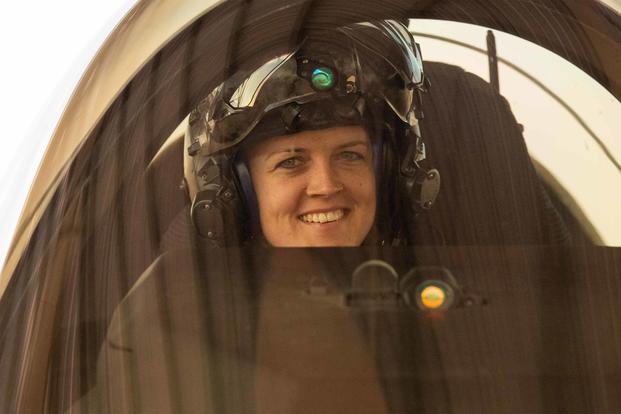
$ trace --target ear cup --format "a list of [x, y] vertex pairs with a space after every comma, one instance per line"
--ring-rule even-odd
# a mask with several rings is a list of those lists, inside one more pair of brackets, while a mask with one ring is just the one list
[[251, 174], [249, 170], [248, 163], [243, 153], [238, 153], [235, 157], [233, 163], [233, 173], [235, 177], [236, 185], [242, 197], [241, 203], [243, 204], [241, 210], [246, 212], [247, 221], [244, 224], [250, 239], [260, 233], [260, 217], [258, 201], [252, 180]]

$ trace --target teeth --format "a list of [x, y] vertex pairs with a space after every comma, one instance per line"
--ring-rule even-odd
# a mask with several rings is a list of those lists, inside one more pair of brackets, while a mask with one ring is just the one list
[[336, 221], [340, 219], [344, 216], [344, 212], [341, 208], [337, 210], [332, 211], [325, 213], [320, 213], [308, 214], [300, 216], [301, 220], [307, 223], [324, 223]]

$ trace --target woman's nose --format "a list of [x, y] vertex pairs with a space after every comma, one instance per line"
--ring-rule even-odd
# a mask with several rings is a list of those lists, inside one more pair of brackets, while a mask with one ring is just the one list
[[339, 178], [338, 174], [329, 161], [322, 161], [314, 164], [308, 171], [308, 182], [306, 192], [308, 196], [329, 196], [343, 190], [343, 185]]

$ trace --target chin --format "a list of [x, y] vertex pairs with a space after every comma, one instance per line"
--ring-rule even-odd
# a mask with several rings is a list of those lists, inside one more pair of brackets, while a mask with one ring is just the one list
[[360, 246], [362, 242], [357, 243], [356, 241], [345, 239], [323, 239], [319, 240], [310, 240], [306, 242], [299, 243], [300, 246], [317, 247], [355, 247]]
[[319, 248], [328, 247], [355, 247], [360, 245], [362, 243], [355, 243], [354, 241], [348, 240], [333, 239], [329, 240], [323, 239], [318, 240], [316, 239], [305, 239], [303, 240], [283, 240], [267, 241], [274, 247], [295, 247], [299, 248], [310, 247], [315, 247]]
[[307, 229], [299, 229], [291, 235], [283, 234], [279, 234], [263, 235], [269, 244], [275, 247], [356, 247], [361, 245], [365, 239], [362, 235], [354, 234], [350, 232], [336, 232], [332, 231], [321, 234], [314, 232], [303, 232]]

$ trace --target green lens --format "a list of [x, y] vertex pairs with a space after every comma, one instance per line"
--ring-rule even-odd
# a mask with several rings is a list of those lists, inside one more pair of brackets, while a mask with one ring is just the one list
[[311, 79], [313, 87], [318, 90], [326, 90], [330, 89], [334, 86], [335, 82], [334, 75], [333, 71], [329, 68], [325, 67], [320, 67], [313, 71]]

